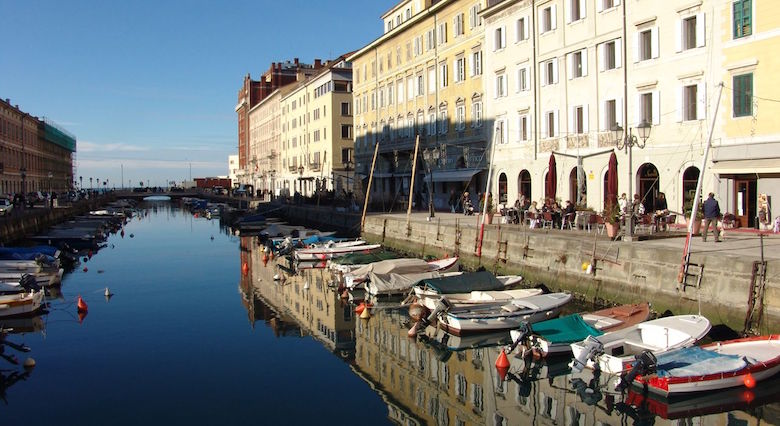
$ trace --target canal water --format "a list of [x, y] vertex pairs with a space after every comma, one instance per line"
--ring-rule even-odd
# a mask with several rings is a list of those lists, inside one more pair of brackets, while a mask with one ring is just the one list
[[[749, 392], [745, 389], [674, 403], [644, 400], [639, 395], [611, 393], [610, 378], [595, 378], [590, 371], [572, 375], [565, 362], [526, 363], [514, 356], [505, 381], [496, 372], [497, 344], [508, 338], [502, 334], [460, 339], [429, 328], [425, 339], [407, 339], [406, 314], [393, 303], [378, 304], [369, 319], [360, 319], [330, 286], [331, 278], [325, 270], [312, 269], [289, 275], [276, 265], [279, 259], [265, 260], [255, 238], [235, 236], [217, 220], [200, 219], [170, 203], [146, 203], [142, 211], [93, 256], [64, 278], [60, 295], [49, 300], [49, 312], [39, 317], [6, 323], [19, 331], [6, 339], [32, 348], [26, 355], [5, 347], [5, 353], [36, 360], [36, 366], [29, 371], [0, 359], [0, 425], [119, 425], [338, 424], [473, 425], [564, 424], [568, 425], [667, 424], [689, 423], [702, 424], [739, 424], [778, 423], [780, 381], [765, 382]], [[89, 304], [88, 315], [79, 319], [75, 302], [79, 294]], [[104, 297], [106, 286], [115, 296]]]

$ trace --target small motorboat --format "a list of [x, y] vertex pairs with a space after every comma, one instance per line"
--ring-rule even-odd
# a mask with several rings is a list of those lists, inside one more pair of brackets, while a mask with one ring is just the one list
[[0, 295], [0, 317], [7, 317], [30, 314], [41, 309], [43, 298], [43, 291], [33, 291], [23, 293]]
[[325, 260], [345, 255], [350, 253], [361, 252], [368, 252], [380, 248], [382, 244], [365, 244], [361, 245], [344, 247], [327, 247], [313, 248], [299, 249], [295, 251], [295, 258], [298, 260]]
[[487, 271], [477, 271], [477, 272], [426, 279], [416, 283], [413, 289], [416, 301], [432, 311], [442, 297], [446, 297], [448, 302], [454, 306], [465, 305], [471, 305], [511, 301], [515, 299], [538, 295], [542, 293], [542, 289], [507, 289], [521, 282], [523, 277], [517, 275], [503, 276], [495, 276]]
[[416, 274], [435, 271], [444, 272], [453, 268], [458, 263], [458, 257], [449, 258], [432, 261], [427, 261], [417, 258], [405, 258], [384, 260], [364, 265], [344, 275], [344, 284], [348, 289], [352, 289], [368, 280], [371, 271], [379, 275], [384, 275], [393, 273], [402, 275], [409, 274]]
[[523, 344], [523, 351], [529, 350], [535, 356], [542, 357], [571, 354], [571, 344], [582, 340], [589, 336], [599, 336], [607, 332], [614, 331], [629, 327], [648, 320], [650, 315], [650, 304], [646, 302], [635, 304], [621, 305], [583, 314], [575, 314], [542, 322], [516, 330], [511, 331], [513, 345]]
[[589, 336], [585, 339], [571, 344], [573, 354], [572, 369], [577, 372], [582, 370], [585, 366], [613, 374], [620, 373], [630, 368], [635, 359], [635, 355], [648, 351], [657, 356], [662, 353], [679, 348], [691, 346], [701, 339], [709, 332], [711, 325], [708, 319], [699, 315], [677, 315], [644, 322], [620, 330], [609, 332], [597, 337]]
[[772, 377], [780, 371], [780, 334], [751, 337], [713, 343], [703, 346], [693, 346], [666, 352], [655, 357], [655, 364], [643, 366], [633, 380], [633, 384], [665, 397], [675, 396], [745, 386], [752, 389], [758, 382]]

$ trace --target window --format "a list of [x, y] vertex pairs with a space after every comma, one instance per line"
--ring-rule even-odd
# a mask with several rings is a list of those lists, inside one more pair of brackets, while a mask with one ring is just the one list
[[320, 115], [320, 111], [319, 109], [315, 109], [313, 112], [313, 119], [315, 120], [319, 119]]
[[342, 124], [341, 127], [341, 138], [344, 139], [351, 139], [352, 137], [352, 125]]
[[439, 116], [439, 133], [442, 134], [447, 134], [448, 128], [449, 127], [448, 116], [447, 112], [446, 107], [440, 107]]
[[530, 90], [530, 73], [528, 67], [522, 67], [517, 70], [517, 90], [518, 92], [522, 91], [526, 91]]
[[440, 77], [440, 85], [443, 89], [444, 88], [448, 86], [448, 74], [447, 65], [445, 62], [441, 62], [439, 66], [440, 74], [439, 79]]
[[401, 46], [397, 46], [396, 49], [396, 63], [397, 65], [401, 65], [401, 53], [402, 49]]
[[621, 39], [617, 39], [601, 44], [600, 47], [601, 54], [600, 61], [600, 71], [604, 71], [619, 68], [622, 66], [621, 45]]
[[[704, 112], [703, 110], [699, 112], [699, 109], [704, 109], [699, 107], [699, 84], [694, 84], [690, 85], [682, 86], [682, 93], [681, 100], [682, 106], [681, 111], [682, 115], [681, 119], [684, 121], [689, 121], [703, 118]], [[701, 116], [698, 114], [701, 112]]]
[[659, 91], [653, 91], [639, 94], [637, 104], [638, 107], [637, 112], [636, 123], [637, 125], [644, 121], [651, 124], [659, 124], [660, 120], [660, 112]]
[[586, 11], [585, 4], [585, 0], [569, 0], [569, 23], [574, 22], [585, 18]]
[[684, 18], [678, 21], [678, 26], [677, 49], [678, 52], [705, 46], [705, 18], [704, 13], [698, 13], [698, 14]]
[[523, 141], [529, 141], [529, 118], [528, 114], [523, 114], [519, 116], [518, 125], [518, 140], [522, 142]]
[[461, 57], [456, 58], [454, 66], [454, 78], [456, 83], [460, 82], [465, 80], [465, 58], [461, 56]]
[[388, 101], [388, 105], [392, 105], [394, 101], [394, 88], [392, 83], [390, 83], [389, 85], [388, 83], [387, 97]]
[[545, 61], [540, 64], [540, 68], [541, 82], [542, 86], [544, 86], [558, 83], [558, 68], [557, 59], [550, 59], [552, 60]]
[[494, 34], [494, 51], [500, 50], [505, 48], [506, 44], [506, 35], [504, 27], [500, 27], [495, 29]]
[[471, 76], [482, 75], [482, 54], [481, 50], [472, 53], [471, 58]]
[[407, 78], [407, 100], [411, 101], [414, 97], [415, 93], [415, 89], [414, 78], [410, 76], [410, 77]]
[[610, 131], [616, 124], [622, 126], [623, 119], [622, 118], [622, 100], [611, 99], [602, 103], [602, 121], [601, 130]]
[[558, 110], [552, 110], [544, 113], [542, 121], [542, 138], [553, 138], [557, 136], [559, 132], [558, 121]]
[[588, 132], [588, 112], [587, 105], [583, 106], [576, 106], [571, 108], [569, 112], [569, 134], [584, 134]]
[[556, 29], [556, 5], [551, 5], [544, 8], [539, 11], [539, 21], [540, 35], [550, 31]]
[[406, 43], [406, 60], [409, 61], [412, 59], [412, 43], [411, 41]]
[[418, 74], [420, 75], [417, 75], [417, 90], [416, 94], [421, 97], [425, 92], [424, 76], [422, 74]]
[[422, 54], [423, 52], [422, 40], [422, 36], [419, 36], [414, 38], [414, 56], [418, 56]]
[[659, 53], [658, 44], [658, 27], [654, 27], [637, 33], [637, 36], [635, 50], [635, 62], [638, 62], [655, 58], [657, 58]]
[[579, 50], [568, 55], [569, 73], [569, 79], [572, 79], [587, 76], [587, 49]]
[[397, 98], [399, 103], [404, 102], [404, 81], [402, 80], [398, 80], [397, 83]]
[[482, 103], [478, 101], [474, 101], [472, 105], [472, 128], [480, 128], [482, 125]]
[[455, 127], [456, 131], [461, 131], [465, 130], [465, 105], [457, 105], [456, 108], [456, 125]]
[[529, 37], [529, 29], [530, 27], [528, 17], [523, 17], [516, 20], [516, 42], [527, 40]]
[[[348, 102], [342, 102], [341, 105], [341, 115], [344, 116], [349, 116], [350, 114], [350, 106]], [[318, 113], [319, 111], [320, 110], [315, 110], [315, 113]], [[314, 114], [317, 115], [319, 114]]]
[[505, 134], [507, 126], [506, 125], [506, 119], [502, 117], [496, 119], [496, 122], [494, 139], [497, 144], [504, 144], [507, 142], [506, 139]]
[[379, 104], [380, 108], [384, 108], [385, 104], [385, 88], [383, 87], [381, 87], [377, 90], [379, 90], [378, 95], [379, 93]]
[[435, 31], [436, 30], [432, 29], [426, 32], [426, 36], [425, 43], [426, 51], [429, 51], [434, 49], [436, 45], [435, 46], [436, 41], [435, 36]]
[[315, 130], [313, 134], [313, 140], [314, 142], [318, 142], [320, 139], [320, 130]]
[[458, 37], [464, 34], [464, 14], [460, 13], [453, 18], [454, 37]]
[[507, 81], [505, 74], [501, 73], [496, 75], [495, 82], [495, 97], [498, 98], [506, 96], [507, 92]]
[[752, 97], [753, 85], [753, 73], [749, 73], [747, 74], [739, 75], [733, 77], [733, 113], [734, 117], [752, 116], [752, 111], [753, 101]]
[[438, 25], [437, 33], [438, 39], [438, 44], [441, 45], [446, 43], [447, 41], [447, 22], [443, 22]]
[[733, 37], [734, 39], [752, 35], [752, 0], [735, 0], [733, 4]]
[[470, 8], [469, 12], [470, 24], [470, 28], [473, 28], [478, 26], [481, 25], [481, 21], [478, 15], [478, 14], [480, 10], [480, 5], [481, 4], [477, 3]]
[[429, 68], [428, 69], [428, 92], [432, 94], [433, 93], [435, 93], [436, 89], [436, 71], [435, 67], [431, 67]]
[[435, 135], [436, 133], [436, 116], [435, 112], [432, 108], [428, 116], [428, 134], [431, 135]]
[[620, 4], [620, 0], [596, 0], [598, 9], [599, 13], [600, 12], [604, 10], [612, 8]]

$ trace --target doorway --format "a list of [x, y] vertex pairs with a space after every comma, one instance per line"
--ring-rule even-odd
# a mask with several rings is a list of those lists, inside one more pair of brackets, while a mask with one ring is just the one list
[[740, 227], [748, 227], [752, 228], [756, 226], [756, 218], [757, 190], [757, 180], [754, 178], [737, 178], [735, 181], [735, 186], [734, 213], [738, 221]]

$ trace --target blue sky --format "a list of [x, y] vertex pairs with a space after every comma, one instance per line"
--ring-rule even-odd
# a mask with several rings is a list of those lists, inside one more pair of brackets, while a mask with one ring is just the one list
[[366, 45], [382, 33], [381, 14], [397, 3], [393, 0], [362, 0], [210, 1], [84, 1], [0, 0], [0, 27], [5, 35], [0, 54], [0, 96], [28, 113], [53, 120], [77, 137], [76, 176], [110, 181], [110, 187], [145, 182], [159, 186], [170, 180], [181, 181], [191, 177], [227, 175], [227, 156], [237, 151], [237, 121], [234, 109], [243, 76], [250, 72], [255, 79], [275, 61], [298, 59], [311, 64], [314, 58], [331, 58]]

